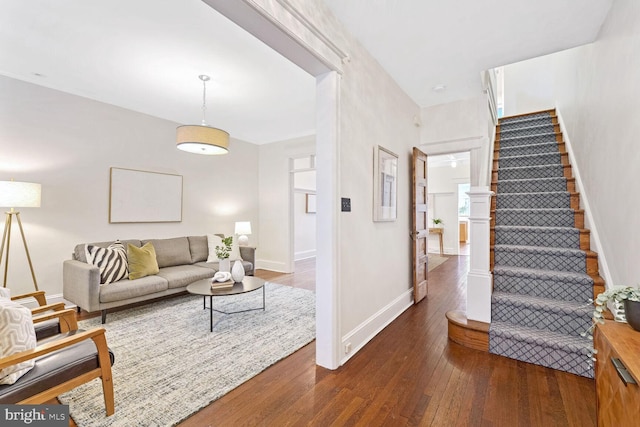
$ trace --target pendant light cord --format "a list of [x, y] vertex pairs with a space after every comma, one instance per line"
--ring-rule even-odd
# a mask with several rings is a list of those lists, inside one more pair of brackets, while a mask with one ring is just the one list
[[206, 127], [206, 118], [205, 120], [206, 112], [206, 82], [210, 79], [209, 76], [205, 75], [201, 75], [198, 77], [202, 80], [203, 84], [203, 95], [202, 116], [202, 125]]

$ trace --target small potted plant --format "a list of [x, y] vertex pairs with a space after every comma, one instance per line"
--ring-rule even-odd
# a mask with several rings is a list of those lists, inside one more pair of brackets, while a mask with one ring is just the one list
[[434, 218], [433, 221], [434, 227], [441, 228], [443, 223], [443, 220], [439, 218]]
[[614, 317], [616, 321], [625, 321], [635, 330], [640, 331], [640, 289], [632, 287], [614, 287], [598, 295], [595, 301], [595, 309], [593, 313], [594, 327], [596, 323], [604, 323], [604, 312], [607, 308], [607, 302], [613, 302], [615, 307]]
[[229, 261], [233, 239], [232, 235], [227, 237], [222, 238], [222, 246], [217, 245], [215, 248], [215, 252], [217, 257], [219, 261], [219, 271], [228, 272], [230, 271], [230, 259]]

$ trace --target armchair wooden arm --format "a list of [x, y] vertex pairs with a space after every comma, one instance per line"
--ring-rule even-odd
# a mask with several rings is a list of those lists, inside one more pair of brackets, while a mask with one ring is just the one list
[[11, 297], [11, 300], [18, 300], [27, 298], [31, 297], [35, 298], [39, 305], [43, 306], [47, 304], [46, 300], [45, 293], [44, 291], [34, 291], [36, 292], [32, 292], [18, 295], [14, 296]]
[[[48, 354], [52, 354], [65, 348], [89, 339], [93, 340], [97, 350], [98, 362], [97, 368], [81, 373], [75, 377], [27, 398], [15, 403], [22, 404], [41, 404], [67, 391], [96, 378], [101, 378], [107, 416], [112, 415], [115, 410], [110, 356], [106, 341], [105, 328], [96, 328], [91, 330], [71, 332], [66, 336], [42, 344], [33, 349], [24, 351], [4, 358], [0, 358], [0, 369]], [[66, 310], [72, 313], [74, 310]]]
[[78, 329], [78, 327], [75, 310], [73, 309], [67, 309], [65, 310], [45, 313], [33, 317], [34, 325], [38, 323], [57, 318], [59, 321], [60, 332], [62, 333]]
[[65, 305], [62, 301], [57, 303], [47, 304], [34, 308], [31, 309], [32, 314], [35, 315], [43, 312], [50, 311], [60, 311], [65, 309]]

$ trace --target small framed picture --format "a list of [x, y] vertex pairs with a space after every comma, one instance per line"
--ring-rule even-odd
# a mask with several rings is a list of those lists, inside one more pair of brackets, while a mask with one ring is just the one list
[[398, 155], [380, 146], [374, 147], [374, 190], [373, 221], [395, 221], [397, 218], [397, 189], [398, 167]]

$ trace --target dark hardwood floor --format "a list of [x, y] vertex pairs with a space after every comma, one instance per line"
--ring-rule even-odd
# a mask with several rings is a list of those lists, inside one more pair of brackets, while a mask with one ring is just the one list
[[[405, 312], [343, 366], [334, 371], [315, 366], [315, 343], [310, 344], [261, 373], [184, 421], [179, 426], [385, 426], [577, 426], [584, 427], [595, 426], [595, 386], [592, 380], [462, 347], [448, 340], [445, 311], [465, 308], [468, 256], [451, 256], [449, 260], [430, 272], [428, 298]], [[276, 283], [315, 290], [315, 260], [296, 262], [296, 273], [285, 274], [259, 269], [255, 275]], [[82, 312], [79, 317], [84, 318], [96, 315]]]
[[[315, 343], [310, 344], [237, 388], [184, 421], [180, 426], [279, 426], [292, 425], [337, 426], [407, 425], [438, 426], [595, 426], [595, 386], [592, 380], [462, 347], [448, 340], [445, 311], [464, 308], [468, 256], [454, 256], [430, 273], [428, 298], [405, 312], [343, 366], [333, 372], [315, 365]], [[314, 267], [310, 260], [290, 276], [259, 270], [256, 275], [278, 283], [313, 289]]]

